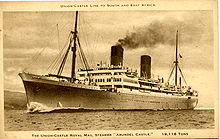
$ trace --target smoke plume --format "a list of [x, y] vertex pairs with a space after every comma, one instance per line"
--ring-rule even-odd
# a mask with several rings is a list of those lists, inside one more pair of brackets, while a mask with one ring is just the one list
[[176, 19], [169, 18], [165, 20], [160, 21], [156, 20], [150, 23], [149, 25], [136, 28], [133, 32], [128, 33], [124, 38], [118, 40], [117, 44], [122, 46], [126, 48], [133, 49], [141, 47], [153, 48], [159, 45], [160, 44], [171, 45], [175, 45], [176, 31], [179, 30], [179, 37], [183, 43], [191, 43], [199, 40], [203, 31], [201, 26], [202, 26], [201, 20], [192, 17], [190, 18], [184, 19], [184, 21], [180, 21]]

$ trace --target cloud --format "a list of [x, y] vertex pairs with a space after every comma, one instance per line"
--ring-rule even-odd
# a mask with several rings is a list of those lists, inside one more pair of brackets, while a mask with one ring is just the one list
[[49, 48], [45, 47], [46, 48], [32, 48], [34, 49], [26, 48], [6, 48], [2, 51], [4, 51], [4, 58], [28, 58], [33, 57], [35, 56], [43, 53], [44, 54], [52, 56], [52, 57], [58, 54], [58, 50], [56, 49]]

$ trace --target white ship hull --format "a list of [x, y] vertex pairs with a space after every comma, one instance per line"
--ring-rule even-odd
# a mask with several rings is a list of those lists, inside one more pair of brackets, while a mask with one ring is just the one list
[[39, 111], [39, 112], [50, 111], [58, 109], [74, 109], [97, 110], [148, 110], [157, 110], [180, 109], [194, 109], [198, 102], [198, 97], [194, 96], [189, 96], [177, 94], [172, 94], [149, 92], [150, 93], [142, 92], [135, 93], [131, 92], [114, 92], [99, 90], [91, 88], [87, 85], [81, 85], [73, 83], [67, 82], [49, 80], [41, 76], [24, 73], [18, 75], [20, 75], [23, 81], [26, 92], [27, 98], [27, 105], [30, 112]]

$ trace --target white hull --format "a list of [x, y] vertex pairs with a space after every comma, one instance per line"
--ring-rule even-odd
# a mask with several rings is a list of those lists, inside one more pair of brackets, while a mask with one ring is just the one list
[[37, 75], [33, 75], [24, 73], [20, 74], [23, 81], [25, 88], [27, 96], [27, 100], [28, 107], [30, 111], [49, 111], [57, 109], [75, 109], [98, 110], [143, 110], [148, 109], [152, 110], [185, 109], [194, 109], [198, 102], [198, 97], [194, 96], [184, 96], [175, 94], [157, 93], [153, 92], [147, 93], [141, 92], [137, 93], [127, 92], [122, 93], [105, 91], [93, 89], [88, 89], [88, 86], [83, 88], [83, 86], [77, 86], [77, 84], [66, 82], [48, 80], [39, 75], [39, 78], [33, 78], [33, 76], [37, 77]]

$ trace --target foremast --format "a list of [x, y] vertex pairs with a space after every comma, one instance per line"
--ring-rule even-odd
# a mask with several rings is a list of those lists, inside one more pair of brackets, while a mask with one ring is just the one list
[[76, 59], [76, 43], [77, 39], [76, 41], [77, 37], [77, 32], [78, 34], [77, 30], [78, 18], [78, 11], [76, 11], [75, 22], [74, 32], [70, 32], [73, 34], [73, 40], [72, 55], [72, 63], [71, 76], [72, 82], [76, 77], [75, 71]]
[[69, 45], [60, 65], [59, 68], [57, 75], [60, 76], [61, 76], [63, 70], [67, 59], [68, 54], [71, 48], [72, 52], [72, 61], [71, 76], [71, 82], [73, 82], [76, 78], [75, 69], [76, 65], [75, 67], [76, 63], [76, 52], [77, 42], [77, 38], [78, 30], [77, 32], [78, 16], [78, 11], [76, 11], [75, 22], [74, 31], [71, 31], [70, 34], [70, 38]]
[[[86, 69], [89, 69], [89, 65], [86, 58], [82, 48], [79, 40], [77, 27], [78, 23], [78, 11], [76, 11], [75, 19], [74, 30], [70, 32], [70, 38], [69, 45], [65, 54], [64, 53], [64, 58], [63, 56], [62, 61], [59, 67], [59, 69], [57, 75], [57, 76], [61, 76], [61, 74], [64, 68], [64, 66], [66, 62], [68, 54], [71, 48], [72, 54], [72, 62], [71, 75], [70, 79], [71, 77], [71, 82], [74, 82], [76, 79], [76, 75], [75, 71], [76, 65], [76, 53], [77, 49], [79, 52], [79, 56], [84, 65]], [[90, 78], [89, 76], [89, 80], [90, 82]]]

